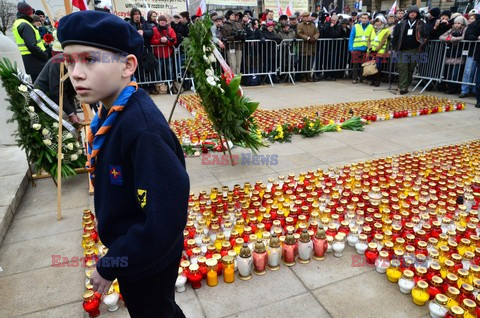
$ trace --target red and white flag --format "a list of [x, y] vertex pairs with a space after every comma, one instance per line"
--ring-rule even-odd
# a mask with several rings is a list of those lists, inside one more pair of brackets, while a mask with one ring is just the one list
[[83, 11], [88, 9], [86, 0], [72, 0], [72, 5], [77, 8], [81, 11]]
[[294, 11], [293, 8], [292, 1], [290, 1], [286, 9], [286, 15], [290, 17], [291, 16], [292, 16]]
[[206, 9], [206, 5], [205, 0], [202, 0], [200, 3], [200, 4], [196, 11], [196, 15], [200, 17], [203, 16], [204, 12], [205, 14], [207, 10]]
[[397, 1], [395, 1], [390, 9], [389, 14], [396, 14], [396, 9]]
[[280, 15], [278, 16], [283, 15], [283, 11], [280, 5], [279, 0], [275, 1], [277, 2], [278, 13]]

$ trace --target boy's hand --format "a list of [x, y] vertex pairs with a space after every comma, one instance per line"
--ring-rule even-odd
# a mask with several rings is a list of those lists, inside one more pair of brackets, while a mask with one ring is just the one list
[[98, 272], [96, 268], [95, 268], [91, 275], [90, 280], [91, 285], [92, 283], [93, 289], [93, 290], [98, 292], [98, 293], [102, 294], [108, 291], [112, 282], [103, 278]]
[[142, 30], [138, 30], [138, 33], [143, 36], [144, 31]]

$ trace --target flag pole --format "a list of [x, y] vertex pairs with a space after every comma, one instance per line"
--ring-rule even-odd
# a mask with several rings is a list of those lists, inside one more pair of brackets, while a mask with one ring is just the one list
[[67, 15], [71, 13], [72, 12], [72, 8], [69, 0], [64, 0], [65, 11]]

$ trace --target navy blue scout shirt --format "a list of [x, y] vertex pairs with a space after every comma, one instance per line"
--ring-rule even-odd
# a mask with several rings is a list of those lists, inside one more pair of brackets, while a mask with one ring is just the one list
[[97, 270], [104, 279], [111, 280], [120, 277], [126, 280], [133, 280], [155, 274], [173, 262], [179, 260], [183, 249], [183, 231], [186, 224], [189, 189], [189, 178], [185, 168], [184, 154], [178, 141], [162, 114], [151, 99], [141, 88], [130, 97], [124, 109], [119, 115], [107, 136], [97, 158], [95, 184], [95, 209], [98, 222], [98, 230], [101, 241], [109, 250], [105, 257], [98, 262]]

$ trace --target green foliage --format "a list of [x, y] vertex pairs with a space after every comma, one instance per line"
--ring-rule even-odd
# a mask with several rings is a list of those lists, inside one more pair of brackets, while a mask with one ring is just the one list
[[[19, 125], [15, 135], [17, 144], [26, 154], [30, 164], [32, 164], [35, 172], [46, 171], [56, 178], [57, 174], [57, 158], [58, 122], [46, 114], [42, 112], [38, 106], [28, 97], [28, 93], [19, 91], [22, 82], [15, 76], [17, 73], [17, 68], [16, 64], [12, 64], [8, 59], [4, 58], [0, 63], [0, 77], [8, 96], [6, 100], [8, 109], [13, 113], [12, 118], [7, 122], [15, 122]], [[64, 131], [62, 135], [62, 152], [64, 156], [61, 171], [62, 177], [68, 177], [76, 175], [74, 169], [84, 167], [86, 158], [79, 142], [68, 131]]]
[[190, 26], [189, 38], [185, 40], [185, 46], [187, 48], [187, 55], [191, 60], [191, 64], [189, 69], [194, 77], [197, 94], [201, 97], [203, 105], [210, 121], [212, 122], [213, 128], [235, 144], [249, 148], [254, 152], [264, 145], [256, 133], [257, 127], [254, 117], [252, 115], [258, 106], [258, 103], [250, 101], [247, 97], [242, 96], [240, 87], [241, 75], [235, 76], [228, 85], [224, 79], [220, 79], [221, 75], [211, 66], [214, 61], [213, 52], [214, 48], [211, 31], [212, 22], [206, 14], [203, 18], [198, 20]]
[[292, 128], [287, 124], [280, 125], [280, 124], [276, 126], [276, 128], [269, 132], [263, 132], [262, 135], [263, 137], [268, 139], [271, 142], [282, 142], [280, 143], [286, 142], [290, 142], [293, 132]]
[[297, 133], [303, 136], [308, 138], [316, 136], [322, 133], [322, 129], [323, 125], [321, 123], [320, 119], [318, 118], [314, 121], [311, 120], [307, 118], [303, 118], [303, 123], [300, 127], [302, 128], [297, 128], [295, 129], [295, 133]]

